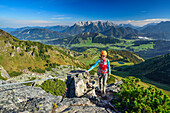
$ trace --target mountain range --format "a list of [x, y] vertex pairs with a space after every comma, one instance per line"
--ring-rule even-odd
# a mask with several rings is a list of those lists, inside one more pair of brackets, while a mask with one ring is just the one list
[[24, 29], [10, 32], [10, 34], [18, 38], [18, 39], [25, 40], [46, 40], [50, 39], [63, 38], [71, 36], [69, 33], [62, 33], [57, 31], [47, 30], [49, 29], [36, 28], [32, 28], [30, 29]]
[[16, 31], [20, 31], [28, 29], [39, 28], [51, 30], [56, 31], [62, 31], [70, 26], [66, 26], [56, 25], [57, 26], [53, 26], [39, 27], [41, 26], [28, 27], [14, 28], [0, 28], [3, 30], [7, 32]]
[[[69, 34], [74, 35], [80, 34], [86, 32], [91, 32], [100, 33], [107, 36], [118, 37], [118, 38], [120, 37], [129, 38], [139, 36], [148, 37], [153, 39], [170, 40], [169, 33], [170, 26], [170, 22], [168, 21], [157, 23], [151, 23], [142, 27], [132, 26], [134, 25], [128, 24], [121, 24], [117, 25], [109, 21], [104, 22], [102, 21], [88, 21], [86, 22], [83, 21], [75, 23], [73, 26], [56, 26], [38, 27], [26, 27], [15, 29], [15, 30], [11, 28], [6, 28], [6, 30], [9, 29], [9, 31], [7, 31], [18, 38], [24, 38], [24, 36], [22, 37], [22, 33], [21, 31], [29, 29], [36, 29], [36, 28], [52, 30], [52, 31], [56, 31]], [[64, 37], [62, 36], [58, 36], [60, 35], [58, 32], [57, 36], [58, 35], [57, 37]], [[36, 33], [38, 34], [36, 35], [42, 35], [40, 34]], [[13, 30], [15, 31], [10, 31]], [[53, 40], [53, 35], [52, 38]], [[63, 35], [62, 33], [61, 35]], [[45, 40], [45, 37], [44, 38]]]
[[58, 45], [59, 44], [61, 46], [67, 47], [71, 47], [74, 44], [84, 44], [88, 43], [90, 44], [94, 43], [109, 44], [119, 43], [121, 42], [120, 40], [113, 37], [108, 37], [101, 34], [100, 33], [86, 32], [87, 33], [83, 33], [70, 37], [66, 38], [62, 38], [46, 42], [46, 44]]
[[163, 40], [161, 39], [166, 40], [170, 40], [170, 21], [164, 21], [166, 22], [161, 22], [155, 25], [151, 25], [146, 27], [147, 28], [142, 29], [141, 32], [145, 33], [145, 36], [149, 37], [153, 37], [155, 39], [159, 39]]
[[[32, 40], [42, 42], [46, 44], [51, 44], [60, 46], [65, 47], [69, 47], [69, 49], [72, 49], [80, 51], [85, 49], [84, 47], [88, 48], [89, 47], [96, 47], [102, 49], [106, 48], [122, 50], [128, 50], [137, 53], [144, 58], [150, 58], [159, 55], [167, 54], [169, 51], [170, 47], [168, 46], [170, 37], [170, 29], [170, 23], [169, 21], [157, 23], [152, 23], [145, 26], [139, 30], [139, 28], [135, 29], [131, 27], [127, 27], [127, 26], [131, 26], [130, 24], [126, 25], [124, 24], [117, 25], [109, 21], [104, 22], [102, 21], [88, 21], [86, 22], [80, 22], [76, 23], [72, 26], [49, 26], [42, 28], [33, 28], [27, 27], [18, 29], [15, 31], [8, 32], [12, 35], [22, 40]], [[62, 30], [60, 31], [54, 31], [56, 27], [57, 30]], [[137, 45], [135, 44], [138, 43]]]

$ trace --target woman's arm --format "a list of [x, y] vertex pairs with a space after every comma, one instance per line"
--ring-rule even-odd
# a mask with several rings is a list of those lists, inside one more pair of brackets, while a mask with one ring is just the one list
[[90, 71], [98, 65], [99, 61], [98, 59], [95, 64], [89, 69], [87, 70]]
[[108, 67], [108, 75], [112, 74], [111, 73], [110, 64], [109, 59], [107, 63]]

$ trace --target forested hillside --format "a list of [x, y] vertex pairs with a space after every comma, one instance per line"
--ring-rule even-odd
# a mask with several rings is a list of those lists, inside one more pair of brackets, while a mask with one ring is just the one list
[[159, 56], [146, 60], [146, 61], [139, 64], [137, 64], [131, 67], [126, 69], [126, 71], [129, 71], [131, 76], [132, 75], [140, 78], [141, 78], [145, 77], [151, 80], [152, 80], [162, 83], [169, 84], [170, 86], [170, 67], [169, 69], [170, 65], [170, 54], [166, 54], [166, 55]]

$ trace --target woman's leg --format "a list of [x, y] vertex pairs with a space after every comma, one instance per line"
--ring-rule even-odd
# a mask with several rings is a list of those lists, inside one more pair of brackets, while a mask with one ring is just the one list
[[107, 73], [103, 75], [103, 93], [106, 93], [107, 79], [108, 73], [107, 75]]
[[102, 76], [101, 74], [98, 74], [99, 82], [99, 89], [101, 92], [101, 88], [102, 82], [101, 84]]

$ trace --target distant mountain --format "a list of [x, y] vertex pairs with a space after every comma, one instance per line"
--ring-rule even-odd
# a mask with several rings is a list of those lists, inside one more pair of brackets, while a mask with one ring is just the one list
[[82, 33], [75, 36], [69, 37], [67, 38], [63, 38], [51, 41], [46, 42], [46, 44], [50, 44], [57, 45], [59, 44], [61, 46], [65, 46], [70, 47], [74, 44], [87, 44], [89, 45], [94, 43], [109, 44], [119, 43], [121, 42], [120, 40], [113, 37], [111, 37], [105, 36], [99, 33], [85, 32], [87, 33]]
[[75, 35], [86, 32], [95, 32], [97, 33], [102, 32], [110, 28], [112, 27], [110, 26], [115, 26], [112, 22], [108, 21], [104, 22], [100, 21], [89, 21], [85, 22], [79, 22], [74, 24], [73, 26], [69, 27], [62, 32], [67, 32], [73, 35]]
[[119, 24], [120, 27], [130, 27], [134, 29], [140, 28], [138, 27], [140, 26], [135, 26], [131, 24], [127, 23], [129, 24]]
[[28, 29], [39, 28], [46, 29], [54, 31], [59, 31], [59, 32], [64, 30], [70, 26], [64, 26], [58, 25], [56, 26], [48, 26], [44, 27], [36, 26], [28, 27], [30, 26], [18, 28], [0, 28], [3, 30], [7, 32], [16, 31], [22, 31]]
[[120, 27], [112, 26], [111, 28], [102, 32], [100, 32], [104, 35], [113, 37], [120, 38], [120, 37], [124, 38], [128, 37], [128, 38], [133, 36], [137, 36], [140, 35], [138, 36], [142, 35], [142, 32], [139, 31], [135, 29], [129, 27], [123, 28], [125, 27]]
[[152, 25], [145, 28], [140, 31], [146, 34], [145, 35], [145, 36], [154, 38], [155, 39], [159, 39], [163, 40], [161, 39], [166, 40], [170, 40], [170, 21], [164, 21], [166, 22], [161, 22], [155, 25]]
[[58, 25], [56, 26], [51, 26], [41, 27], [43, 28], [54, 31], [58, 31], [59, 32], [64, 30], [70, 26], [64, 26]]
[[[125, 24], [127, 25], [123, 24], [125, 25], [122, 24], [119, 26], [113, 23], [108, 21], [104, 22], [100, 21], [88, 21], [86, 22], [79, 22], [74, 24], [73, 26], [69, 27], [62, 32], [64, 32], [71, 33], [69, 34], [75, 35], [87, 32], [91, 32], [100, 33], [107, 36], [111, 37], [115, 37], [118, 38], [122, 37], [126, 38], [127, 34], [129, 39], [129, 37], [137, 36], [143, 33], [141, 33], [141, 32], [137, 30], [130, 27], [128, 27], [127, 26], [132, 26], [131, 24]], [[124, 26], [123, 27], [119, 27], [122, 26]]]
[[150, 23], [148, 24], [147, 24], [141, 27], [135, 28], [138, 30], [142, 30], [147, 27], [150, 26], [159, 24], [157, 23]]
[[1, 29], [7, 32], [14, 31], [18, 28], [0, 28]]
[[43, 40], [47, 39], [45, 40], [50, 39], [63, 38], [71, 36], [70, 34], [66, 33], [61, 33], [57, 31], [48, 30], [48, 29], [37, 28], [33, 28], [31, 29], [20, 30], [16, 31], [10, 32], [10, 34], [18, 38], [18, 39], [25, 40]]
[[127, 70], [132, 74], [130, 75], [136, 76], [141, 78], [145, 77], [152, 80], [163, 83], [168, 84], [170, 85], [170, 67], [169, 69], [170, 65], [170, 53], [165, 55], [155, 57], [147, 60], [146, 61], [139, 64], [137, 64], [130, 68], [127, 68]]

